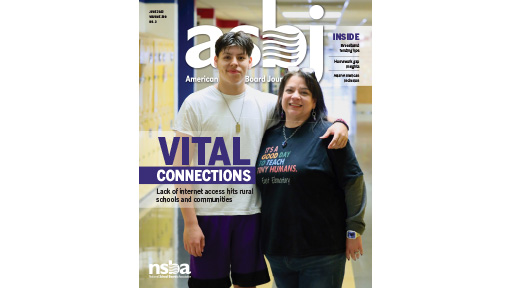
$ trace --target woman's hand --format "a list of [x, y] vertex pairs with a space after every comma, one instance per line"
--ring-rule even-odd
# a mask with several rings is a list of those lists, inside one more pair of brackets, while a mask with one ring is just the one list
[[347, 127], [343, 124], [342, 123], [336, 122], [328, 128], [324, 135], [319, 138], [323, 138], [322, 139], [329, 137], [329, 135], [334, 135], [333, 139], [332, 140], [328, 146], [328, 149], [341, 149], [345, 147], [347, 143], [348, 139], [348, 131]]
[[357, 258], [358, 260], [361, 254], [362, 257], [363, 253], [362, 240], [362, 236], [360, 236], [355, 239], [346, 239], [346, 257], [349, 261], [351, 257], [355, 262]]
[[203, 233], [199, 225], [195, 224], [196, 225], [185, 225], [183, 239], [184, 237], [184, 246], [186, 251], [193, 256], [197, 257], [201, 257], [204, 250], [205, 242], [205, 238]]

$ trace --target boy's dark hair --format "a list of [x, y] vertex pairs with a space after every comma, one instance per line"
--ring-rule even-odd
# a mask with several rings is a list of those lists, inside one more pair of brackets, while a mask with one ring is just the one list
[[242, 48], [244, 52], [249, 56], [251, 56], [254, 45], [252, 40], [250, 36], [242, 31], [236, 32], [229, 32], [224, 34], [216, 41], [215, 48], [215, 53], [218, 58], [219, 54], [228, 47], [233, 46], [238, 46]]

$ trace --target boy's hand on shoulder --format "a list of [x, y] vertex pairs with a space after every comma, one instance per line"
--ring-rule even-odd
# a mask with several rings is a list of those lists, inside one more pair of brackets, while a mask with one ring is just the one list
[[348, 141], [348, 131], [347, 127], [343, 124], [338, 122], [336, 122], [328, 128], [324, 135], [323, 134], [320, 138], [324, 139], [329, 137], [330, 135], [334, 135], [333, 139], [332, 140], [328, 146], [328, 149], [341, 149], [345, 147]]

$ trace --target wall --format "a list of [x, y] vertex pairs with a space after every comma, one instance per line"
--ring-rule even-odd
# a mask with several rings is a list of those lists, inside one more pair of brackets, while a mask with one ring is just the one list
[[[148, 33], [160, 37], [170, 39], [177, 43], [177, 4], [173, 3], [143, 3], [139, 2], [139, 32], [144, 33]], [[165, 19], [159, 18], [157, 23], [149, 23], [149, 10], [164, 10], [163, 14], [167, 16]]]

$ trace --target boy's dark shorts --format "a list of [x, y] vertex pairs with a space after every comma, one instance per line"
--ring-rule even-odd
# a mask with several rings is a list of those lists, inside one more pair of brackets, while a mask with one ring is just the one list
[[242, 287], [247, 287], [259, 285], [269, 282], [270, 278], [260, 245], [259, 239], [260, 235], [260, 222], [261, 214], [255, 214], [253, 215], [219, 216], [197, 216], [199, 225], [205, 237], [205, 247], [201, 257], [197, 257], [191, 256], [190, 264], [191, 272], [191, 277], [188, 282], [190, 288], [229, 288], [231, 285], [230, 274], [234, 285], [238, 285]]

